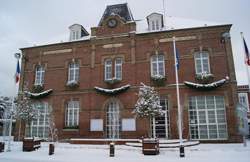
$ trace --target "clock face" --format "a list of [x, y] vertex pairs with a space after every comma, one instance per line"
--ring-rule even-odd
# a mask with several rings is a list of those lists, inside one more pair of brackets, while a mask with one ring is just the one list
[[112, 28], [116, 26], [117, 24], [117, 20], [115, 19], [110, 19], [110, 21], [109, 19], [107, 23], [108, 25], [108, 26]]

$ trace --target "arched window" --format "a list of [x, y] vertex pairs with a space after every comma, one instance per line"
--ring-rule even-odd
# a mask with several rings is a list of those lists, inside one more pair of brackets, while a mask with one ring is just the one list
[[165, 66], [164, 55], [153, 55], [151, 58], [151, 75], [152, 77], [157, 76], [165, 76]]
[[119, 133], [120, 131], [120, 110], [119, 105], [117, 101], [112, 101], [108, 104], [107, 108], [106, 117], [106, 132], [107, 138], [114, 139], [116, 139], [120, 137]]
[[209, 60], [209, 56], [208, 52], [204, 51], [200, 51], [202, 52], [195, 53], [194, 57], [195, 61], [195, 66], [196, 74], [202, 74], [207, 73], [205, 74], [210, 74], [210, 67]]
[[69, 64], [68, 75], [68, 82], [78, 82], [79, 80], [79, 64], [75, 62], [73, 62]]
[[65, 126], [68, 127], [75, 127], [79, 126], [79, 101], [69, 101], [67, 104], [66, 110], [65, 113]]
[[39, 65], [36, 67], [35, 81], [35, 85], [43, 85], [44, 83], [44, 75], [45, 71], [43, 66]]

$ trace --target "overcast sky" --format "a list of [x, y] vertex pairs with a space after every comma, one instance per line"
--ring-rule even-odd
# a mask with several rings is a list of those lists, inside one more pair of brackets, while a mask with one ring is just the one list
[[[159, 12], [163, 13], [163, 0], [1, 0], [0, 3], [0, 86], [0, 96], [2, 95], [9, 96], [15, 94], [14, 81], [13, 77], [15, 72], [16, 64], [16, 60], [14, 57], [14, 53], [19, 52], [19, 48], [36, 45], [45, 44], [49, 42], [59, 42], [62, 40], [67, 40], [69, 33], [68, 27], [73, 24], [76, 23], [82, 24], [87, 29], [97, 25], [107, 5], [127, 2], [135, 19], [143, 19], [152, 12]], [[250, 0], [166, 0], [166, 15], [184, 18], [222, 23], [233, 24], [231, 32], [232, 44], [237, 78], [238, 84], [247, 84], [246, 68], [244, 64], [244, 55], [240, 33], [243, 32], [248, 45], [250, 49], [250, 14], [249, 10], [250, 4]]]

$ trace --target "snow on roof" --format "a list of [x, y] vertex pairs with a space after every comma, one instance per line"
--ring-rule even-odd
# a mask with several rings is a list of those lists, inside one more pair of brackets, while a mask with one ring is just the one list
[[[180, 29], [184, 29], [202, 27], [215, 26], [219, 25], [223, 25], [223, 23], [212, 22], [199, 20], [184, 18], [170, 16], [166, 16], [164, 23], [165, 27], [161, 30], [159, 31], [175, 30]], [[158, 31], [149, 31], [147, 22], [146, 18], [142, 20], [136, 20], [136, 33], [138, 34], [143, 33], [156, 32]]]

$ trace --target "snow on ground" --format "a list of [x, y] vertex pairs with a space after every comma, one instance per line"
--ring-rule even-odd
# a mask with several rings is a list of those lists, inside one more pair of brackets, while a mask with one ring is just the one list
[[31, 152], [22, 152], [22, 143], [12, 143], [12, 151], [0, 153], [0, 162], [54, 162], [150, 162], [154, 161], [161, 162], [183, 162], [181, 161], [190, 162], [250, 162], [250, 141], [248, 141], [248, 146], [243, 148], [243, 144], [199, 144], [201, 145], [185, 148], [185, 158], [180, 158], [178, 149], [160, 149], [160, 155], [154, 156], [144, 156], [142, 153], [141, 148], [129, 147], [130, 146], [119, 145], [115, 146], [115, 157], [109, 157], [109, 149], [108, 145], [77, 145], [62, 143], [56, 143], [55, 154], [51, 156], [48, 155], [48, 143], [42, 143], [42, 146], [39, 150]]

